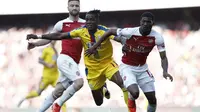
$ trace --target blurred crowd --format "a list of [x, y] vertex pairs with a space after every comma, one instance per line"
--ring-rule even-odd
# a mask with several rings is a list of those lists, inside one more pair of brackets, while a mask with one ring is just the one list
[[[156, 46], [150, 54], [148, 58], [148, 64], [151, 71], [154, 75], [157, 94], [158, 104], [160, 106], [170, 106], [174, 107], [181, 106], [200, 106], [200, 51], [199, 53], [200, 46], [199, 41], [200, 43], [200, 30], [196, 31], [191, 31], [186, 25], [183, 29], [179, 30], [171, 30], [162, 25], [154, 26], [154, 29], [161, 33], [165, 40], [166, 49], [169, 62], [169, 72], [174, 78], [173, 82], [166, 80], [162, 77], [162, 71], [160, 58]], [[0, 30], [0, 97], [0, 107], [10, 108], [15, 107], [19, 100], [23, 97], [32, 89], [37, 89], [42, 73], [42, 66], [38, 62], [38, 58], [41, 54], [43, 47], [36, 48], [30, 51], [26, 50], [27, 44], [26, 35], [30, 33], [41, 34], [49, 32], [51, 30], [51, 26], [48, 30], [37, 29], [31, 28], [11, 28], [7, 30]], [[68, 106], [73, 107], [91, 107], [95, 106], [91, 93], [86, 80], [85, 85], [80, 91], [76, 93], [74, 97], [67, 102]], [[108, 107], [124, 107], [123, 95], [121, 91], [117, 86], [110, 82], [108, 82], [108, 87], [111, 92], [111, 99], [104, 102], [103, 106]], [[48, 93], [52, 91], [53, 87], [49, 87], [46, 91], [44, 91], [40, 97], [25, 101], [22, 107], [36, 107], [40, 106], [41, 102]], [[119, 65], [121, 62], [121, 58], [122, 54], [121, 50], [121, 46], [118, 42], [113, 42], [114, 50], [114, 58]], [[142, 92], [138, 101], [139, 106], [142, 108], [146, 106], [147, 102]], [[84, 71], [84, 67], [83, 60], [81, 60], [80, 69], [83, 75], [85, 75]], [[58, 50], [60, 50], [60, 42], [58, 42], [57, 45]], [[88, 102], [86, 103], [79, 103], [81, 102]]]

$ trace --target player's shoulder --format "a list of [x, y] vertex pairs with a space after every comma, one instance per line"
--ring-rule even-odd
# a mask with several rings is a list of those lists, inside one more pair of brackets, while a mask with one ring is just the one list
[[79, 17], [78, 22], [83, 23], [87, 22], [83, 19], [81, 18], [80, 18]]
[[80, 27], [79, 27], [72, 30], [72, 32], [86, 32], [87, 30], [86, 26], [85, 25]]
[[121, 29], [122, 32], [126, 32], [126, 33], [134, 35], [132, 34], [138, 34], [139, 32], [139, 27], [130, 27], [128, 28], [122, 28], [124, 29], [119, 28], [119, 32]]
[[129, 28], [125, 28], [128, 30], [132, 32], [138, 32], [139, 31], [139, 27], [131, 27]]
[[98, 27], [98, 30], [108, 31], [108, 28], [106, 26], [102, 25], [98, 25], [97, 29]]
[[56, 24], [56, 25], [65, 23], [66, 22], [73, 22], [68, 18], [64, 18], [66, 19], [59, 20]]
[[[66, 18], [64, 19], [63, 19], [57, 22], [57, 24], [62, 23], [60, 24], [67, 23], [71, 23], [69, 22], [73, 23], [75, 21], [70, 20], [72, 19]], [[83, 19], [81, 18], [80, 18], [79, 17], [78, 22], [83, 23], [87, 22]]]
[[161, 33], [157, 32], [156, 30], [152, 29], [150, 35], [155, 37], [158, 38], [162, 37]]
[[49, 51], [48, 47], [46, 47], [42, 49], [43, 54], [44, 53]]
[[52, 47], [48, 46], [43, 49], [45, 51], [49, 51], [53, 49]]

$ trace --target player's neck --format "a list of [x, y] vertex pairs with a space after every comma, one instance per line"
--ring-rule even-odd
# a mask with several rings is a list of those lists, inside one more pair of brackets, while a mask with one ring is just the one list
[[146, 36], [150, 34], [150, 32], [144, 32], [140, 26], [139, 31], [142, 36]]
[[79, 17], [79, 15], [75, 16], [69, 15], [69, 19], [73, 21], [78, 21]]
[[98, 30], [96, 29], [92, 30], [88, 30], [89, 33], [93, 34]]

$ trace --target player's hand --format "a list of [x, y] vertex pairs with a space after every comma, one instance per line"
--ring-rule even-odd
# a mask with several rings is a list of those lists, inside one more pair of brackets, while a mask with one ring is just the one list
[[28, 43], [27, 49], [30, 50], [36, 47], [37, 46], [33, 43], [29, 42]]
[[96, 53], [97, 52], [96, 49], [95, 49], [91, 47], [92, 48], [88, 48], [85, 52], [85, 55], [89, 57], [91, 55]]
[[49, 68], [53, 68], [57, 66], [54, 64], [47, 64], [48, 69]]
[[164, 71], [163, 76], [166, 80], [167, 79], [169, 78], [171, 81], [172, 83], [173, 79], [173, 78], [169, 73], [165, 72]]
[[28, 34], [26, 39], [28, 40], [31, 39], [38, 39], [38, 36], [34, 34]]
[[129, 47], [125, 44], [122, 48], [122, 52], [125, 53], [129, 51]]

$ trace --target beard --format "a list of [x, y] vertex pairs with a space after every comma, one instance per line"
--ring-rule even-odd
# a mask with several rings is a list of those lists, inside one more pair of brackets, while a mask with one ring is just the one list
[[78, 16], [79, 15], [79, 11], [77, 10], [72, 10], [70, 13], [69, 11], [70, 15], [74, 16]]
[[140, 33], [144, 36], [149, 35], [151, 31], [151, 28], [141, 28], [140, 26]]

